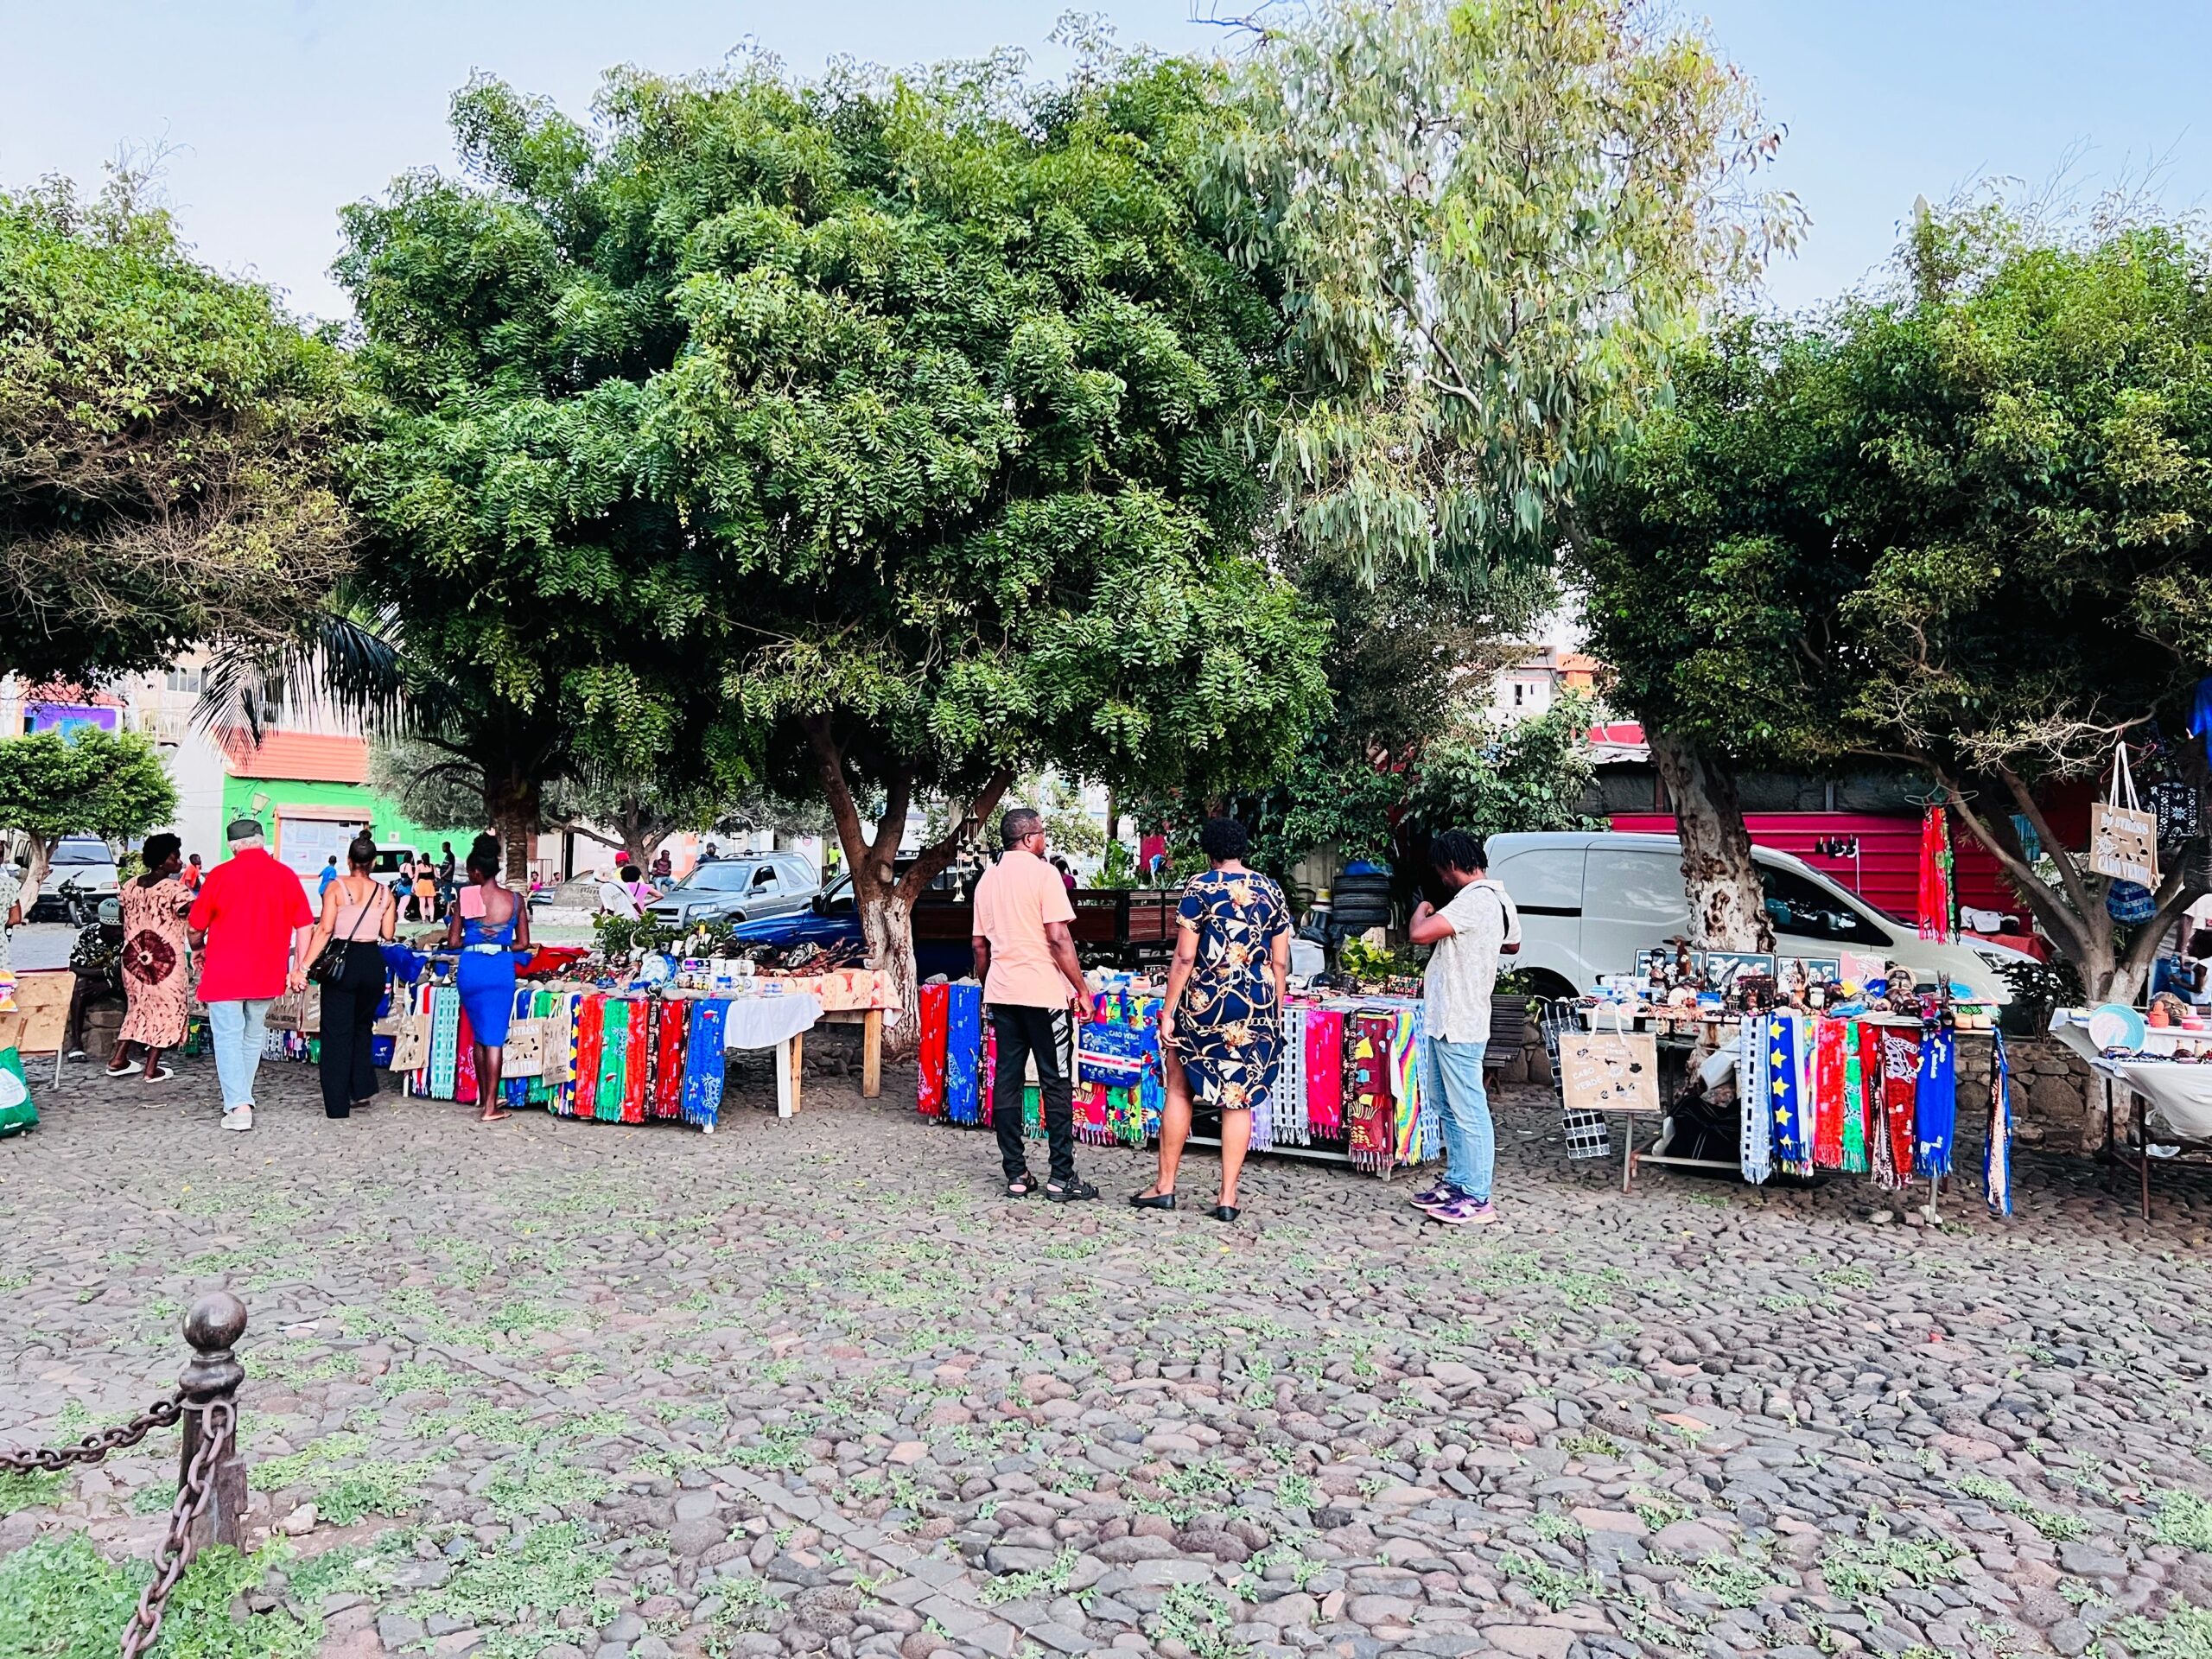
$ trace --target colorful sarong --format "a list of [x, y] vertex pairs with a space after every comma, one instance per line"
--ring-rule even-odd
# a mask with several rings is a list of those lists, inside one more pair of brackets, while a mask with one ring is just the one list
[[1915, 1173], [1923, 1177], [1940, 1177], [1951, 1173], [1956, 1113], [1955, 1034], [1949, 1029], [1936, 1027], [1923, 1035], [1915, 1083]]
[[995, 1025], [987, 1015], [983, 1023], [981, 1075], [979, 1088], [980, 1123], [984, 1127], [989, 1127], [993, 1121], [998, 1052]]
[[[1867, 1029], [1856, 1020], [1846, 1021], [1841, 1168], [1847, 1173], [1864, 1173], [1868, 1169], [1865, 1078], [1870, 1061]], [[1878, 1076], [1878, 1050], [1871, 1051], [1871, 1060]]]
[[594, 1085], [594, 1117], [599, 1121], [620, 1121], [625, 1083], [625, 1064], [632, 1005], [622, 997], [608, 997], [603, 1001], [599, 1070]]
[[1918, 1055], [1917, 1039], [1885, 1026], [1878, 1029], [1881, 1054], [1880, 1080], [1881, 1145], [1873, 1152], [1873, 1172], [1877, 1185], [1895, 1191], [1908, 1184], [1913, 1166], [1915, 1106]]
[[431, 992], [431, 1027], [425, 1092], [432, 1098], [452, 1100], [454, 1096], [460, 1048], [459, 1035], [461, 1012], [458, 991], [449, 986], [440, 986]]
[[1306, 1075], [1308, 1132], [1313, 1139], [1334, 1140], [1344, 1137], [1344, 1076], [1347, 1030], [1345, 1014], [1338, 1009], [1309, 1008], [1306, 1022]]
[[957, 982], [947, 987], [944, 1101], [944, 1114], [955, 1123], [971, 1124], [981, 1121], [979, 1090], [983, 1014], [981, 987]]
[[1269, 1109], [1269, 1146], [1301, 1146], [1306, 1144], [1306, 1061], [1305, 1032], [1306, 1009], [1289, 1007], [1283, 1011], [1285, 1035], [1280, 1077]]
[[1770, 1047], [1766, 1020], [1757, 1015], [1741, 1019], [1738, 1032], [1739, 1166], [1744, 1180], [1755, 1185], [1764, 1184], [1771, 1175], [1773, 1125], [1770, 1105], [1773, 1075], [1769, 1059]]
[[474, 1030], [464, 1002], [459, 1012], [456, 1033], [456, 1071], [452, 1098], [459, 1103], [474, 1104], [478, 1098], [477, 1077], [474, 1057], [475, 1041]]
[[684, 1077], [689, 1045], [690, 1007], [683, 1001], [663, 1001], [653, 1004], [653, 1048], [648, 1107], [649, 1116], [658, 1120], [677, 1119], [683, 1116]]
[[717, 1122], [725, 1084], [725, 1042], [728, 1002], [726, 999], [702, 999], [691, 1002], [685, 1030], [686, 1043], [681, 1088], [681, 1110], [684, 1122], [711, 1128]]
[[598, 1083], [604, 1043], [607, 998], [599, 992], [586, 993], [578, 1015], [576, 1051], [572, 1070], [570, 1115], [581, 1117], [595, 1116]]
[[1818, 1167], [1834, 1169], [1843, 1167], [1849, 1035], [1846, 1020], [1827, 1018], [1815, 1020], [1815, 1058], [1814, 1161]]
[[1768, 1086], [1768, 1103], [1773, 1125], [1770, 1150], [1773, 1164], [1789, 1173], [1803, 1176], [1812, 1173], [1812, 1145], [1805, 1115], [1807, 1106], [1801, 1060], [1807, 1034], [1798, 1016], [1786, 1013], [1768, 1016], [1769, 1039], [1768, 1061], [1772, 1075]]
[[2008, 1217], [2013, 1211], [2008, 1160], [2012, 1123], [2008, 1063], [2002, 1033], [1993, 1034], [1992, 1059], [1989, 1119], [1985, 1150], [1984, 1168], [1986, 1199], [1992, 1214]]
[[1421, 1048], [1425, 1025], [1422, 1006], [1416, 1004], [1398, 1013], [1391, 1050], [1392, 1079], [1396, 1113], [1396, 1156], [1399, 1163], [1412, 1165], [1432, 1154], [1440, 1144], [1440, 1119], [1437, 1102], [1424, 1103], [1419, 1084]]
[[624, 1044], [622, 1089], [620, 1103], [620, 1119], [626, 1123], [642, 1123], [645, 1118], [645, 1107], [652, 1046], [652, 1001], [642, 1000], [632, 1001]]
[[947, 1024], [950, 987], [942, 982], [922, 985], [918, 990], [920, 1031], [918, 1059], [918, 1106], [923, 1116], [943, 1116], [944, 1111]]
[[1350, 1132], [1348, 1154], [1354, 1166], [1376, 1173], [1388, 1173], [1394, 1162], [1395, 1109], [1390, 1051], [1396, 1027], [1394, 1014], [1361, 1010], [1349, 1020], [1351, 1034], [1344, 1070]]

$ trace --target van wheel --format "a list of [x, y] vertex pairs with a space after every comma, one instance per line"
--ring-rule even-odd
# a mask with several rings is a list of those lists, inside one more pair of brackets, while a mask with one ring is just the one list
[[1573, 1000], [1580, 995], [1572, 983], [1560, 975], [1548, 969], [1533, 969], [1523, 971], [1529, 995], [1548, 1000], [1558, 999]]

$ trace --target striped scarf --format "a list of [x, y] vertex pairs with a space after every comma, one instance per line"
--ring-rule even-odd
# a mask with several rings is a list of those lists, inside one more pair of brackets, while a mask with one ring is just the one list
[[2012, 1122], [2008, 1063], [2001, 1032], [1994, 1033], [1991, 1068], [1990, 1114], [1984, 1162], [1985, 1189], [1988, 1208], [1994, 1216], [2011, 1216], [2012, 1211], [2009, 1156]]
[[1306, 1024], [1308, 1011], [1302, 1007], [1287, 1007], [1283, 1013], [1285, 1034], [1281, 1073], [1269, 1114], [1269, 1146], [1302, 1146], [1306, 1144]]
[[1771, 1175], [1771, 1124], [1770, 1090], [1773, 1079], [1769, 1062], [1769, 1042], [1765, 1020], [1757, 1015], [1740, 1020], [1738, 1034], [1739, 1166], [1744, 1180], [1762, 1185]]

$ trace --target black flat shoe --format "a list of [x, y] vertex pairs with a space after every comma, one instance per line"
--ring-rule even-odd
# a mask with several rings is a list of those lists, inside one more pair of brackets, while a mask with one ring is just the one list
[[1225, 1223], [1235, 1222], [1241, 1212], [1238, 1207], [1227, 1205], [1217, 1205], [1207, 1212], [1211, 1218]]
[[1163, 1193], [1141, 1193], [1131, 1197], [1128, 1201], [1131, 1206], [1141, 1209], [1173, 1211], [1176, 1207], [1176, 1193], [1171, 1190]]

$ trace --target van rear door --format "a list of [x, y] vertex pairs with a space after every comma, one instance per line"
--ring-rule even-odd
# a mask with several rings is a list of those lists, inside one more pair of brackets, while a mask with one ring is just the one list
[[1511, 969], [1541, 970], [1557, 975], [1581, 991], [1595, 982], [1585, 965], [1581, 947], [1584, 851], [1581, 844], [1548, 844], [1545, 837], [1530, 837], [1533, 843], [1515, 849], [1510, 842], [1493, 842], [1489, 874], [1503, 883], [1521, 916], [1523, 950], [1508, 964]]

